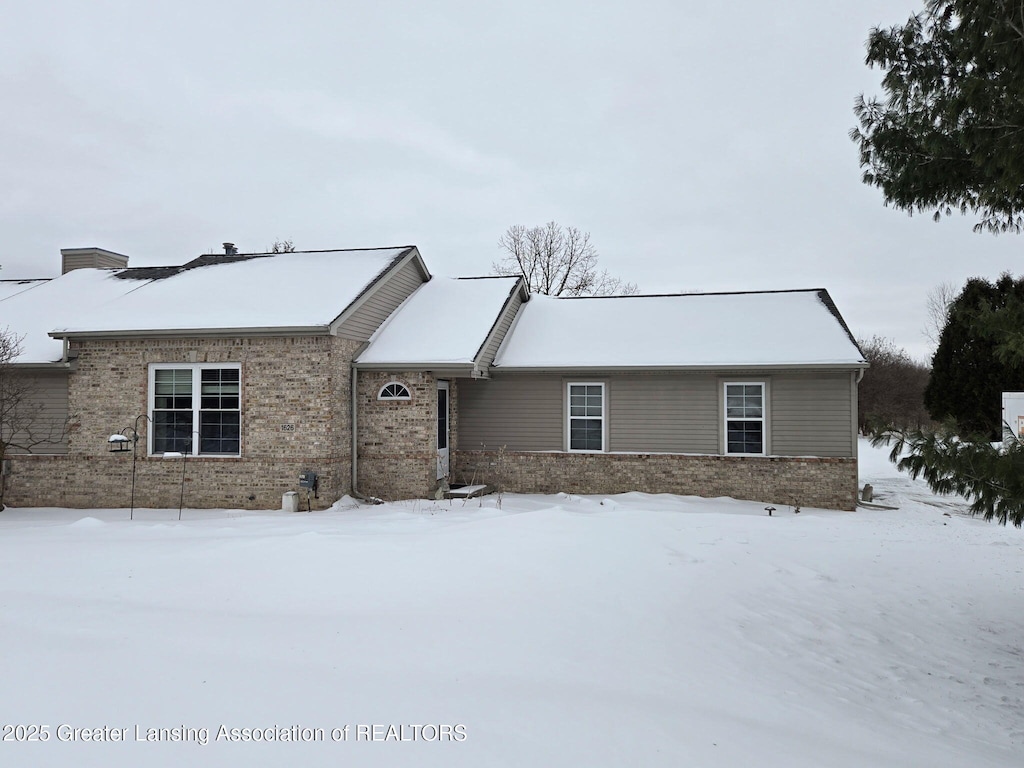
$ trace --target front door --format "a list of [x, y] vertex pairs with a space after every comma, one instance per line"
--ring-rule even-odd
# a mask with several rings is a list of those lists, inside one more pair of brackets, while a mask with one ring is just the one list
[[437, 402], [437, 478], [440, 479], [448, 476], [450, 471], [449, 433], [449, 381], [438, 381]]

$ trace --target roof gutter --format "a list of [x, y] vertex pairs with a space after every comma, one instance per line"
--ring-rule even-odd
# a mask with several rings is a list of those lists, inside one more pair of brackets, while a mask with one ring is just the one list
[[359, 362], [354, 362], [353, 367], [360, 370], [388, 372], [431, 371], [438, 374], [459, 377], [469, 377], [480, 378], [482, 374], [486, 377], [486, 371], [471, 361], [448, 362], [434, 361], [421, 361], [417, 362], [389, 363]]
[[32, 371], [32, 370], [43, 371], [69, 371], [73, 369], [72, 362], [67, 360], [52, 362], [40, 362], [10, 363], [9, 367], [19, 370]]
[[492, 371], [500, 373], [583, 372], [645, 373], [650, 372], [688, 372], [699, 373], [725, 371], [823, 370], [841, 370], [866, 369], [869, 364], [865, 362], [835, 362], [833, 363], [789, 363], [707, 364], [687, 366], [679, 365], [649, 365], [615, 366], [593, 365], [589, 366], [543, 365], [520, 366], [492, 365]]
[[215, 338], [245, 336], [303, 336], [326, 335], [330, 333], [330, 325], [319, 325], [315, 326], [290, 326], [270, 327], [266, 326], [206, 329], [143, 329], [121, 330], [61, 330], [49, 332], [49, 336], [56, 339], [108, 339], [170, 337], [189, 338]]

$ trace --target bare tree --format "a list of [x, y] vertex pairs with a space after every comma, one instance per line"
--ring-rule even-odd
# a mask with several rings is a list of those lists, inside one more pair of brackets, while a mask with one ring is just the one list
[[930, 370], [927, 365], [912, 360], [905, 350], [896, 346], [894, 340], [874, 335], [870, 340], [859, 340], [858, 344], [871, 366], [865, 370], [858, 392], [860, 430], [865, 434], [872, 434], [894, 427], [903, 429], [931, 426], [931, 420], [924, 404], [924, 391], [929, 379]]
[[926, 303], [927, 320], [924, 330], [924, 335], [933, 346], [937, 347], [942, 330], [946, 326], [950, 307], [959, 294], [961, 289], [952, 282], [944, 282], [932, 287], [927, 294]]
[[284, 240], [276, 240], [272, 245], [268, 251], [268, 253], [291, 253], [296, 251], [295, 247], [291, 239], [286, 239]]
[[67, 420], [55, 418], [47, 409], [39, 397], [40, 382], [29, 373], [18, 369], [15, 364], [21, 353], [21, 339], [8, 330], [0, 330], [0, 468], [4, 469], [0, 482], [0, 510], [2, 510], [4, 494], [7, 484], [6, 459], [11, 452], [31, 453], [42, 445], [62, 442], [66, 434]]
[[611, 276], [607, 271], [598, 268], [598, 255], [590, 240], [590, 235], [574, 227], [564, 227], [553, 221], [543, 226], [528, 228], [522, 225], [511, 226], [499, 239], [498, 244], [507, 253], [492, 265], [492, 270], [499, 275], [523, 275], [531, 292], [555, 296], [633, 295], [638, 292], [636, 285]]

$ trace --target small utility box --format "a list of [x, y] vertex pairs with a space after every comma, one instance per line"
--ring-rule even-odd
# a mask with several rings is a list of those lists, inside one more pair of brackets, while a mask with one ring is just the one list
[[318, 478], [317, 473], [307, 470], [299, 474], [299, 484], [300, 488], [311, 490], [315, 492], [317, 490]]
[[1003, 436], [1004, 442], [1009, 442], [1008, 432], [1018, 439], [1024, 440], [1024, 392], [1002, 392], [1002, 422], [1000, 431]]
[[299, 494], [294, 491], [290, 491], [283, 494], [282, 503], [282, 510], [287, 513], [297, 513], [299, 510]]

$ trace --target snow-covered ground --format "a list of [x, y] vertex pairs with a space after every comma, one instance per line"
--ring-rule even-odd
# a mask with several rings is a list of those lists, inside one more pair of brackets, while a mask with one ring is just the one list
[[[748, 766], [1021, 766], [1024, 760], [1024, 534], [963, 516], [962, 508], [892, 470], [881, 452], [862, 445], [862, 479], [899, 510], [832, 511], [779, 509], [769, 518], [758, 503], [633, 494], [612, 497], [520, 496], [437, 503], [424, 501], [298, 514], [215, 511], [144, 511], [129, 523], [126, 510], [5, 510], [0, 516], [0, 765], [7, 766]], [[270, 728], [259, 735], [323, 737], [310, 742], [231, 740]]]

